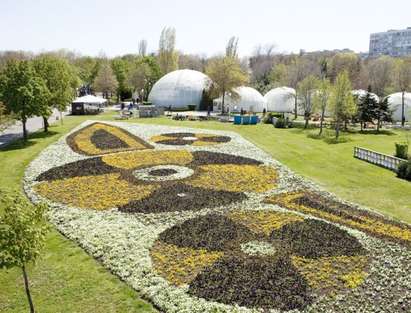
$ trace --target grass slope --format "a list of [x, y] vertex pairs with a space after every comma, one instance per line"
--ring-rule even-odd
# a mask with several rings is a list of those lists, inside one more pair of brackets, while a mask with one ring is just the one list
[[[107, 313], [122, 312], [155, 312], [152, 306], [139, 298], [135, 291], [106, 270], [95, 260], [76, 245], [53, 229], [48, 236], [43, 256], [34, 267], [29, 267], [29, 276], [31, 280], [32, 293], [37, 312], [46, 313], [73, 312]], [[31, 135], [29, 143], [25, 144], [19, 140], [0, 150], [0, 187], [20, 188], [25, 166], [42, 150], [72, 128], [90, 117], [67, 117], [62, 125], [51, 126], [49, 135], [40, 132]], [[21, 273], [17, 268], [10, 270], [0, 270], [0, 312], [9, 313], [16, 313], [27, 312], [28, 308]]]

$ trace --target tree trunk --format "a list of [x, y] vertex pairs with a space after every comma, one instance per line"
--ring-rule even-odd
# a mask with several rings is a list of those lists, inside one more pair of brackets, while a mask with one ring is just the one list
[[378, 117], [377, 124], [377, 132], [381, 131], [380, 130], [381, 123], [380, 118], [381, 117]]
[[307, 129], [308, 127], [309, 119], [306, 115], [305, 118], [305, 122], [304, 129]]
[[62, 126], [63, 124], [63, 116], [62, 111], [59, 110], [60, 119], [61, 123]]
[[336, 128], [335, 129], [336, 133], [335, 131], [336, 138], [338, 141], [340, 129], [339, 128], [339, 121], [336, 121]]
[[297, 92], [296, 90], [295, 99], [295, 111], [294, 116], [296, 120], [298, 117], [298, 101]]
[[26, 122], [26, 118], [24, 118], [26, 117], [22, 118], [23, 132], [23, 137], [24, 141], [27, 141], [28, 133], [27, 135]]
[[225, 101], [225, 92], [223, 92], [222, 99], [222, 115], [224, 115], [225, 107], [224, 109]]
[[323, 109], [321, 113], [320, 125], [320, 129], [319, 136], [321, 136], [323, 131], [323, 124], [324, 120], [325, 110]]
[[44, 116], [41, 118], [43, 118], [44, 132], [48, 132], [49, 123], [48, 122], [48, 118]]
[[34, 307], [30, 292], [29, 285], [28, 277], [26, 271], [25, 265], [23, 265], [22, 268], [23, 275], [25, 288], [26, 293], [30, 308], [30, 313], [35, 313]]
[[402, 115], [401, 124], [403, 128], [405, 125], [405, 91], [402, 91]]
[[361, 133], [363, 130], [363, 121], [360, 121]]

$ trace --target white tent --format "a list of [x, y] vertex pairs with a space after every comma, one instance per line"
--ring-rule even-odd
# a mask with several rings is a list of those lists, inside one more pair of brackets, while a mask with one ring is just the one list
[[72, 101], [72, 103], [80, 103], [89, 104], [100, 105], [107, 102], [107, 100], [103, 98], [91, 95], [87, 95], [85, 96], [79, 97]]
[[[257, 113], [262, 112], [266, 107], [266, 102], [263, 96], [255, 89], [250, 87], [243, 86], [241, 87], [235, 88], [235, 92], [238, 93], [239, 97], [238, 99], [234, 99], [228, 95], [225, 96], [225, 107], [229, 108], [230, 112], [237, 112], [241, 111], [241, 109], [249, 112], [253, 112]], [[215, 111], [221, 111], [222, 97], [218, 98], [213, 101]]]
[[203, 92], [208, 86], [210, 82], [210, 78], [201, 72], [187, 69], [177, 70], [165, 75], [155, 83], [149, 95], [148, 100], [158, 107], [177, 109], [182, 109], [187, 108], [192, 105], [199, 109], [203, 96]]
[[295, 111], [295, 99], [296, 93], [295, 89], [287, 87], [279, 87], [273, 89], [266, 93], [264, 97], [267, 103], [267, 112], [273, 112], [290, 113]]
[[[361, 89], [357, 89], [359, 90], [354, 90], [353, 89], [352, 94], [355, 96], [359, 98], [365, 96], [368, 92], [368, 91]], [[377, 101], [379, 101], [379, 97], [374, 93], [371, 93], [371, 96]]]
[[[402, 92], [397, 92], [399, 93], [395, 93], [388, 96], [388, 101], [390, 109], [393, 111], [393, 120], [398, 122], [402, 120]], [[405, 93], [404, 98], [404, 110], [405, 120], [407, 121], [411, 120], [411, 93]]]

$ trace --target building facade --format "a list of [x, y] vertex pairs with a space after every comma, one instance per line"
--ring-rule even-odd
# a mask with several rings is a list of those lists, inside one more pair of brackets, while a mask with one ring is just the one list
[[369, 56], [374, 57], [382, 55], [388, 55], [394, 57], [398, 57], [402, 56], [411, 55], [411, 26], [406, 29], [402, 30], [390, 30], [386, 32], [374, 33], [370, 35], [370, 43]]

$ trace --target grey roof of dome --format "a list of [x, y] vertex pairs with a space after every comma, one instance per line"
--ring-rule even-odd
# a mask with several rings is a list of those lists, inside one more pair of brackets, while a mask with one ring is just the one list
[[202, 98], [203, 91], [208, 85], [210, 81], [209, 77], [201, 72], [187, 69], [177, 70], [165, 75], [155, 83], [149, 95], [148, 100], [156, 106], [178, 108], [183, 108], [189, 105], [194, 105], [199, 106]]
[[295, 109], [295, 93], [296, 93], [295, 89], [283, 86], [285, 87], [280, 87], [272, 89], [264, 95], [265, 100], [266, 98], [267, 107], [267, 111], [274, 112], [293, 112]]
[[[399, 93], [395, 93], [388, 96], [388, 100], [389, 104], [391, 110], [393, 110], [393, 117], [394, 121], [401, 121], [402, 117], [402, 92], [397, 92]], [[411, 120], [411, 93], [405, 93], [404, 103], [405, 105], [405, 114], [406, 120]]]

